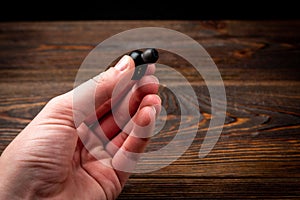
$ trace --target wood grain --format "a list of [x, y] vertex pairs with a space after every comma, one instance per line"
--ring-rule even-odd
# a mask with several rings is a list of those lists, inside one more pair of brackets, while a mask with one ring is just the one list
[[[202, 78], [195, 74], [189, 63], [175, 55], [160, 50], [160, 62], [175, 67], [188, 79], [197, 95], [199, 106], [191, 109], [200, 109], [202, 119], [199, 123], [196, 137], [189, 149], [177, 160], [168, 166], [150, 173], [132, 175], [119, 198], [124, 199], [180, 199], [221, 198], [298, 199], [300, 198], [300, 70], [300, 21], [89, 21], [82, 22], [13, 22], [0, 24], [0, 150], [1, 153], [11, 141], [34, 117], [50, 98], [72, 89], [78, 68], [88, 54], [98, 43], [115, 34], [133, 28], [148, 26], [158, 26], [180, 31], [198, 41], [209, 53], [220, 70], [225, 85], [227, 101], [226, 122], [221, 136], [212, 151], [204, 158], [199, 158], [198, 153], [211, 120], [211, 110], [210, 95]], [[160, 91], [164, 106], [168, 112], [168, 120], [161, 133], [153, 137], [146, 151], [153, 151], [162, 148], [174, 138], [179, 122], [178, 102], [175, 95], [163, 86]], [[185, 85], [158, 69], [157, 73], [161, 79], [167, 80], [182, 91], [186, 89]], [[145, 164], [153, 165], [158, 161], [154, 158]], [[188, 123], [188, 113], [181, 123]], [[191, 134], [191, 129], [186, 129], [183, 134]]]

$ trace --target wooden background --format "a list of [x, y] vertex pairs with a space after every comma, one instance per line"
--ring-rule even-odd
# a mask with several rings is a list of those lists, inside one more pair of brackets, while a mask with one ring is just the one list
[[[224, 81], [227, 98], [227, 118], [222, 134], [212, 151], [204, 158], [198, 158], [198, 152], [206, 132], [210, 116], [210, 97], [203, 81], [193, 73], [187, 62], [174, 56], [162, 56], [167, 54], [161, 52], [160, 61], [171, 66], [177, 66], [189, 79], [198, 95], [201, 113], [204, 119], [199, 123], [199, 130], [192, 145], [178, 160], [163, 169], [149, 173], [132, 175], [118, 199], [189, 199], [227, 198], [240, 199], [249, 198], [300, 199], [300, 55], [300, 21], [292, 21], [89, 21], [67, 22], [20, 22], [0, 23], [0, 154], [11, 141], [36, 115], [50, 98], [72, 89], [77, 71], [81, 63], [87, 55], [98, 43], [115, 34], [131, 28], [147, 26], [158, 26], [177, 30], [197, 40], [209, 53], [217, 65]], [[159, 135], [155, 136], [148, 147], [148, 151], [155, 150], [169, 143], [174, 135], [174, 125], [172, 116], [179, 115], [175, 97], [166, 89], [162, 88], [160, 94], [164, 100], [163, 104], [168, 109], [170, 120]], [[163, 78], [167, 78], [168, 74], [160, 73]]]

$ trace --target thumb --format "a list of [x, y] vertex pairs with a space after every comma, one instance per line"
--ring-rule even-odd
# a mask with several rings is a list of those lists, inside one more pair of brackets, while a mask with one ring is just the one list
[[129, 84], [133, 84], [133, 81], [130, 80], [134, 72], [134, 67], [135, 67], [133, 59], [125, 54], [115, 67], [110, 68], [106, 71], [87, 81], [68, 93], [66, 93], [66, 99], [72, 99], [73, 105], [72, 105], [74, 124], [77, 128], [87, 117], [91, 121], [97, 121], [96, 109], [102, 105], [106, 102], [111, 99], [114, 89], [116, 85], [119, 81], [123, 81], [122, 88], [125, 89]]

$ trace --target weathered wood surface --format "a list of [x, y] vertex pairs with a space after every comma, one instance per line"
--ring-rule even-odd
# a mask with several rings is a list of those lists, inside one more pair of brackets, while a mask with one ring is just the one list
[[[9, 143], [30, 121], [41, 109], [50, 98], [72, 89], [78, 68], [86, 56], [98, 43], [115, 34], [131, 28], [147, 26], [158, 26], [173, 29], [188, 35], [199, 42], [209, 53], [217, 65], [224, 81], [227, 98], [227, 117], [223, 132], [213, 150], [204, 158], [198, 158], [198, 152], [207, 130], [210, 117], [210, 98], [205, 83], [195, 75], [187, 62], [172, 55], [160, 57], [160, 61], [171, 66], [179, 66], [180, 70], [188, 78], [197, 94], [203, 119], [199, 124], [199, 130], [192, 145], [178, 160], [163, 169], [145, 174], [133, 174], [118, 199], [172, 198], [177, 199], [194, 198], [231, 198], [236, 199], [245, 198], [300, 199], [300, 46], [300, 21], [90, 21], [84, 22], [17, 22], [0, 24], [0, 154]], [[153, 138], [147, 151], [157, 150], [167, 144], [174, 137], [176, 126], [179, 122], [176, 118], [178, 106], [171, 92], [163, 88], [159, 93], [164, 99], [164, 105], [172, 115], [161, 133]], [[184, 90], [184, 85], [175, 81], [169, 84], [176, 84]], [[161, 73], [158, 68], [161, 78], [169, 78], [167, 74]]]

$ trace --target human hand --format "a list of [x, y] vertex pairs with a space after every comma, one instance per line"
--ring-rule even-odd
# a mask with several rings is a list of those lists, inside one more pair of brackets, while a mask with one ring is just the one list
[[[158, 80], [153, 76], [155, 65], [149, 65], [146, 74], [142, 79], [135, 83], [128, 82], [134, 71], [134, 61], [128, 56], [124, 56], [115, 67], [111, 68], [73, 90], [65, 94], [53, 98], [31, 122], [8, 146], [0, 157], [0, 199], [85, 199], [116, 199], [120, 193], [130, 173], [118, 169], [128, 169], [127, 163], [135, 163], [137, 159], [126, 156], [126, 152], [132, 152], [139, 153], [143, 152], [149, 139], [136, 137], [140, 134], [148, 136], [152, 134], [156, 116], [160, 111], [161, 100], [156, 94], [158, 90]], [[134, 84], [135, 91], [129, 90], [119, 102], [112, 108], [112, 92], [121, 79], [123, 87], [130, 87]], [[96, 107], [99, 123], [92, 125], [90, 114]], [[74, 106], [74, 96], [75, 92], [80, 95], [76, 100], [76, 106]], [[127, 118], [126, 112], [133, 116], [131, 121]], [[117, 122], [113, 114], [112, 109], [117, 115]], [[130, 170], [135, 166], [129, 166]], [[147, 127], [143, 129], [139, 127]]]

